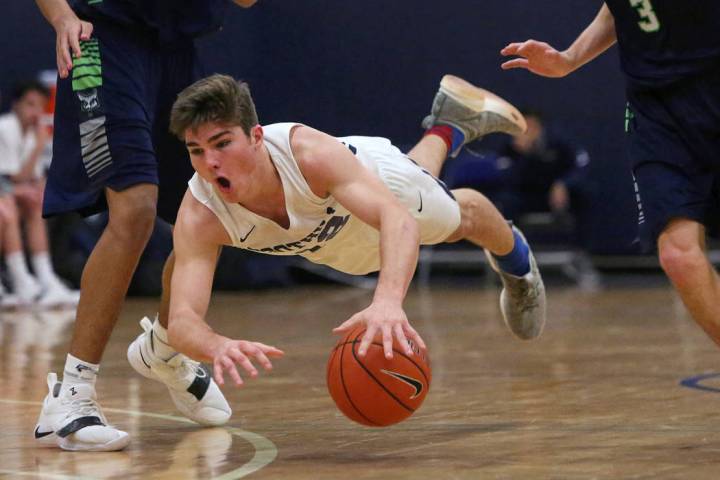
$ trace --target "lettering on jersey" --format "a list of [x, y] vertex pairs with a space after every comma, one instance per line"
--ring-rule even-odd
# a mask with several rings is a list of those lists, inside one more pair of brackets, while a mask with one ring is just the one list
[[338, 234], [350, 219], [350, 215], [340, 216], [336, 215], [327, 220], [323, 220], [310, 234], [298, 241], [278, 245], [271, 247], [266, 247], [262, 249], [247, 247], [248, 250], [269, 254], [300, 254], [316, 252], [324, 246], [319, 244], [328, 242]]

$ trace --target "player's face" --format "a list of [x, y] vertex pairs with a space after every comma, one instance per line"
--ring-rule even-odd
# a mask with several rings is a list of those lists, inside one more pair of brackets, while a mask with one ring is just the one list
[[252, 190], [253, 181], [257, 171], [263, 144], [262, 139], [262, 128], [258, 126], [253, 127], [249, 136], [238, 126], [231, 126], [215, 123], [207, 123], [194, 130], [188, 129], [185, 135], [185, 141], [191, 160], [192, 165], [195, 170], [203, 179], [212, 184], [225, 201], [233, 203], [241, 202]]

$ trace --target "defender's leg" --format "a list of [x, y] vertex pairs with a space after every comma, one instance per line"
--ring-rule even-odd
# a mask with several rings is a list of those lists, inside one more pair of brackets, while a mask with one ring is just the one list
[[694, 319], [712, 339], [716, 344], [720, 345], [720, 279], [705, 253], [705, 228], [697, 222], [683, 218], [676, 218], [671, 221], [662, 232], [658, 240], [659, 259], [663, 269], [672, 282], [675, 288]]

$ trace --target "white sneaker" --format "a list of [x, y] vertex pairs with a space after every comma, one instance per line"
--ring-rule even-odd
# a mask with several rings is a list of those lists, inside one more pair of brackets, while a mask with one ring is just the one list
[[39, 307], [46, 308], [76, 307], [79, 301], [80, 294], [79, 291], [69, 289], [59, 279], [48, 284], [36, 302]]
[[[504, 287], [501, 293], [500, 300], [501, 313], [506, 324], [513, 334], [522, 339], [529, 340], [539, 337], [546, 322], [546, 298], [544, 284], [532, 252], [529, 250], [530, 271], [522, 277], [516, 276], [502, 271], [499, 267], [496, 260], [489, 251], [485, 250], [486, 255], [492, 268], [499, 274]], [[525, 240], [521, 231], [512, 225], [512, 230], [516, 232]]]
[[170, 395], [179, 411], [188, 418], [200, 424], [210, 426], [224, 425], [230, 418], [232, 411], [224, 396], [212, 378], [210, 372], [202, 365], [183, 354], [178, 353], [169, 360], [164, 361], [155, 355], [153, 346], [154, 342], [159, 341], [153, 331], [153, 326], [149, 318], [145, 317], [139, 322], [144, 331], [129, 345], [127, 353], [128, 361], [136, 371], [147, 378], [164, 383], [168, 388]]
[[110, 426], [96, 401], [95, 389], [89, 385], [80, 385], [69, 388], [61, 395], [61, 384], [57, 380], [56, 373], [50, 373], [47, 378], [49, 392], [44, 400], [42, 409], [34, 432], [34, 436], [37, 444], [43, 446], [58, 446], [64, 450], [81, 451], [114, 451], [124, 449], [129, 443], [129, 437], [127, 433]]

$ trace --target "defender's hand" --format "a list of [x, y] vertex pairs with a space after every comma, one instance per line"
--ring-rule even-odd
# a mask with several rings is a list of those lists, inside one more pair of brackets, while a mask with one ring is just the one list
[[541, 76], [556, 78], [565, 76], [574, 70], [573, 64], [567, 53], [558, 51], [550, 45], [546, 43], [533, 40], [526, 40], [528, 41], [517, 43], [511, 43], [501, 50], [501, 55], [506, 56], [516, 56], [520, 57], [504, 62], [500, 67], [505, 70], [516, 68], [523, 68]]
[[81, 20], [73, 13], [59, 17], [53, 24], [56, 31], [56, 57], [59, 76], [66, 79], [72, 67], [73, 57], [80, 58], [82, 54], [80, 46], [80, 41], [90, 40], [93, 29], [93, 24]]
[[382, 332], [385, 357], [389, 359], [393, 358], [393, 335], [397, 338], [400, 348], [408, 355], [414, 354], [407, 338], [415, 342], [422, 350], [426, 349], [425, 343], [417, 332], [410, 324], [404, 311], [400, 307], [387, 304], [378, 304], [374, 301], [369, 307], [358, 313], [333, 330], [337, 334], [345, 334], [358, 325], [366, 325], [366, 331], [361, 342], [358, 353], [361, 357], [365, 355], [370, 344], [378, 331]]
[[274, 347], [257, 342], [238, 340], [225, 339], [215, 351], [213, 358], [213, 367], [214, 371], [213, 376], [218, 385], [224, 385], [224, 373], [228, 373], [238, 387], [244, 383], [235, 365], [239, 365], [253, 378], [258, 377], [258, 371], [250, 360], [253, 359], [260, 363], [266, 371], [272, 370], [272, 365], [268, 357], [275, 358], [279, 358], [283, 356], [284, 352]]

